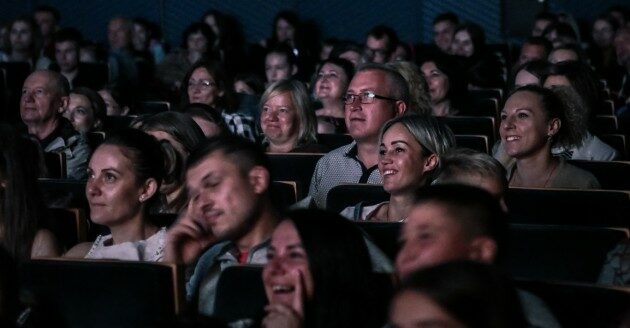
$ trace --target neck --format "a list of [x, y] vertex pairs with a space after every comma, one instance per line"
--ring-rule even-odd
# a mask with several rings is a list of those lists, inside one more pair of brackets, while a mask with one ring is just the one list
[[444, 100], [440, 102], [432, 105], [433, 113], [434, 116], [447, 116], [451, 114], [450, 111], [450, 100]]
[[376, 140], [357, 141], [356, 146], [357, 144], [357, 156], [360, 161], [368, 168], [373, 167], [371, 166], [377, 165], [378, 161], [378, 146]]
[[323, 107], [317, 111], [321, 113], [318, 115], [322, 115], [329, 116], [339, 118], [345, 118], [344, 106], [343, 102], [339, 99], [334, 99], [326, 98], [321, 100]]
[[545, 186], [551, 177], [553, 171], [558, 164], [558, 160], [552, 157], [548, 147], [545, 147], [546, 151], [542, 151], [535, 155], [520, 159], [517, 159], [515, 175], [517, 174], [520, 181], [514, 181], [515, 176], [512, 177], [512, 185], [526, 187], [545, 187]]
[[285, 153], [289, 152], [295, 148], [297, 144], [297, 136], [295, 136], [284, 142], [280, 143], [275, 143], [269, 139], [269, 143], [268, 152], [279, 153]]
[[248, 252], [254, 247], [269, 239], [271, 236], [280, 218], [279, 216], [273, 208], [270, 201], [265, 201], [260, 215], [248, 232], [236, 240], [235, 243], [241, 253]]
[[11, 52], [11, 56], [10, 56], [12, 61], [30, 61], [31, 59], [31, 55], [30, 51], [26, 50], [22, 51], [18, 50], [14, 50]]
[[28, 133], [33, 135], [37, 137], [37, 139], [42, 140], [49, 136], [57, 127], [59, 124], [58, 118], [56, 116], [50, 120], [45, 122], [41, 122], [37, 124], [27, 124]]
[[408, 216], [414, 204], [414, 195], [411, 193], [403, 193], [395, 195], [393, 194], [390, 196], [388, 212], [388, 219], [406, 219]]
[[142, 214], [138, 214], [135, 218], [121, 224], [109, 227], [112, 235], [113, 244], [118, 244], [126, 242], [134, 242], [147, 239], [148, 238], [157, 232], [158, 228], [155, 226], [145, 221]]
[[78, 72], [78, 68], [76, 68], [71, 71], [63, 72], [61, 72], [64, 77], [69, 81], [71, 81], [77, 76]]
[[194, 63], [198, 61], [202, 56], [202, 54], [198, 52], [194, 52], [188, 51], [187, 60], [188, 58], [189, 63]]

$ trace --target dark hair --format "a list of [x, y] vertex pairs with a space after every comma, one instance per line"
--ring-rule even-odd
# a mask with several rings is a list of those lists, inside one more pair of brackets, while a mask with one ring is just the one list
[[130, 90], [126, 88], [122, 88], [118, 86], [112, 84], [104, 87], [100, 90], [104, 90], [110, 93], [111, 96], [121, 109], [126, 106], [131, 108], [133, 105], [133, 96]]
[[572, 51], [576, 54], [578, 58], [577, 61], [584, 62], [586, 61], [586, 55], [580, 46], [576, 44], [566, 44], [559, 46], [552, 49], [549, 53], [550, 54], [558, 50], [567, 50]]
[[[140, 184], [151, 178], [155, 179], [157, 184], [158, 190], [165, 176], [165, 170], [166, 163], [164, 153], [162, 147], [158, 141], [153, 137], [140, 130], [131, 128], [120, 128], [107, 137], [99, 147], [106, 145], [116, 146], [120, 147], [123, 154], [132, 163], [132, 167], [137, 183]], [[147, 210], [158, 202], [160, 192], [157, 192], [148, 200], [146, 208]]]
[[240, 81], [244, 83], [253, 90], [256, 95], [259, 95], [263, 93], [265, 89], [264, 82], [260, 79], [258, 75], [251, 73], [240, 73], [235, 76], [234, 80], [235, 82]]
[[430, 56], [421, 63], [421, 65], [427, 62], [433, 62], [439, 70], [445, 74], [449, 81], [449, 89], [445, 97], [450, 100], [453, 107], [459, 110], [463, 108], [468, 95], [467, 82], [464, 72], [464, 67], [456, 60], [450, 56]]
[[410, 103], [410, 95], [408, 83], [400, 73], [394, 69], [389, 67], [384, 64], [374, 63], [366, 63], [358, 66], [355, 75], [360, 72], [367, 71], [379, 71], [385, 74], [386, 79], [389, 83], [389, 87], [391, 94], [388, 96], [404, 102], [408, 107]]
[[569, 147], [580, 144], [582, 140], [582, 134], [576, 131], [576, 127], [571, 124], [567, 118], [566, 113], [568, 104], [567, 103], [567, 99], [552, 90], [540, 86], [532, 85], [527, 85], [516, 89], [510, 93], [506, 99], [508, 99], [517, 92], [529, 92], [537, 95], [541, 105], [541, 108], [544, 112], [548, 120], [555, 118], [559, 118], [562, 123], [558, 132], [553, 136], [552, 143], [552, 147], [556, 147], [560, 146]]
[[398, 37], [395, 31], [391, 27], [384, 25], [377, 25], [370, 29], [367, 35], [375, 38], [381, 40], [379, 39], [387, 38], [386, 51], [386, 56], [390, 56], [393, 52], [395, 48], [398, 43]]
[[183, 108], [183, 112], [191, 117], [198, 117], [214, 123], [220, 128], [220, 134], [230, 134], [230, 130], [219, 112], [209, 105], [197, 103], [192, 103]]
[[40, 31], [37, 24], [31, 17], [27, 16], [20, 16], [10, 22], [9, 27], [9, 32], [15, 23], [19, 22], [23, 22], [27, 24], [31, 30], [32, 36], [31, 44], [29, 49], [31, 57], [34, 58], [33, 65], [38, 56], [37, 50], [40, 46], [42, 41]]
[[497, 246], [497, 251], [495, 259], [495, 263], [501, 263], [504, 259], [504, 253], [507, 247], [508, 233], [508, 221], [497, 199], [484, 190], [472, 186], [451, 184], [442, 184], [438, 185], [433, 185], [421, 188], [417, 192], [414, 206], [418, 207], [428, 203], [436, 203], [442, 205], [450, 217], [462, 226], [462, 231], [471, 239], [477, 237], [486, 236], [494, 240]]
[[1, 204], [0, 228], [2, 226], [2, 234], [0, 240], [0, 246], [4, 247], [12, 257], [18, 260], [30, 259], [32, 246], [36, 233], [40, 227], [40, 218], [44, 217], [44, 207], [41, 194], [36, 180], [40, 174], [38, 164], [42, 159], [39, 155], [38, 145], [31, 140], [21, 136], [17, 132], [12, 126], [2, 123], [0, 127], [0, 179], [4, 184], [0, 186]]
[[570, 38], [574, 40], [574, 43], [578, 41], [578, 37], [575, 30], [569, 24], [562, 22], [556, 22], [545, 29], [542, 36], [547, 37], [552, 31], [556, 30], [557, 38]]
[[458, 261], [441, 264], [427, 268], [414, 273], [405, 280], [396, 294], [398, 296], [405, 292], [412, 292], [419, 293], [429, 298], [441, 308], [460, 323], [467, 327], [485, 327], [490, 328], [513, 327], [526, 327], [527, 325], [518, 294], [513, 283], [507, 274], [490, 265], [482, 263], [469, 261]]
[[206, 38], [207, 42], [207, 50], [205, 55], [209, 55], [216, 38], [213, 31], [207, 24], [199, 22], [194, 22], [186, 27], [182, 33], [182, 46], [183, 50], [188, 48], [187, 40], [189, 36], [196, 33], [200, 33]]
[[552, 48], [552, 44], [550, 43], [548, 39], [545, 38], [540, 36], [530, 36], [525, 40], [524, 44], [527, 44], [539, 46], [543, 47], [545, 51], [545, 57], [548, 55]]
[[271, 54], [277, 54], [281, 55], [285, 57], [290, 67], [294, 66], [292, 65], [297, 65], [297, 58], [293, 52], [293, 51], [290, 46], [285, 43], [279, 43], [274, 46], [268, 50], [265, 56], [265, 58]]
[[92, 108], [94, 117], [94, 121], [92, 125], [91, 129], [99, 129], [103, 123], [107, 114], [106, 105], [102, 97], [95, 91], [89, 88], [85, 87], [77, 87], [70, 92], [70, 94], [76, 94], [84, 96], [88, 99]]
[[485, 33], [483, 29], [478, 24], [472, 23], [467, 23], [459, 26], [455, 29], [454, 35], [461, 31], [466, 31], [470, 36], [471, 40], [473, 44], [474, 50], [472, 57], [483, 55], [486, 50], [486, 42]]
[[356, 43], [351, 41], [339, 41], [333, 48], [331, 51], [329, 58], [337, 58], [342, 54], [348, 51], [353, 51], [361, 55], [363, 51], [362, 47]]
[[458, 16], [454, 13], [449, 11], [449, 12], [442, 13], [436, 16], [433, 21], [432, 25], [436, 25], [438, 23], [445, 21], [447, 21], [455, 25], [459, 25], [459, 20]]
[[557, 15], [553, 13], [544, 11], [539, 13], [535, 16], [535, 20], [545, 20], [550, 21], [553, 25], [553, 23], [557, 22]]
[[59, 11], [55, 7], [48, 5], [38, 5], [34, 11], [34, 13], [43, 12], [47, 12], [52, 14], [56, 22], [59, 22], [61, 19], [61, 15]]
[[[342, 58], [334, 57], [325, 60], [320, 63], [317, 68], [316, 72], [316, 76], [318, 75], [321, 69], [325, 64], [329, 63], [337, 66], [341, 68], [344, 72], [347, 77], [348, 83], [353, 79], [355, 69], [353, 64], [349, 61]], [[317, 78], [315, 76], [315, 81]], [[313, 85], [314, 88], [314, 82]]]
[[310, 210], [298, 210], [287, 213], [286, 219], [294, 224], [308, 258], [309, 267], [315, 288], [312, 301], [307, 301], [305, 308], [305, 319], [306, 327], [381, 327], [384, 320], [385, 309], [380, 308], [374, 292], [374, 279], [370, 257], [362, 234], [358, 228], [351, 222], [337, 214], [320, 210], [312, 209]]
[[162, 131], [167, 133], [171, 136], [184, 147], [185, 151], [189, 153], [196, 148], [199, 143], [205, 138], [201, 129], [189, 116], [179, 112], [169, 111], [149, 115], [141, 116], [132, 123], [133, 126], [145, 132], [152, 131]]
[[551, 64], [545, 59], [541, 59], [528, 62], [516, 67], [513, 72], [509, 80], [508, 85], [511, 91], [515, 88], [516, 79], [516, 75], [521, 71], [525, 71], [533, 75], [539, 79], [541, 86], [544, 82], [544, 80], [548, 75]]
[[55, 44], [63, 42], [71, 42], [75, 43], [78, 51], [79, 49], [79, 45], [83, 39], [81, 32], [75, 28], [70, 27], [68, 28], [64, 28], [59, 30], [53, 34], [53, 39]]
[[295, 12], [286, 10], [278, 12], [274, 18], [272, 28], [272, 35], [270, 39], [272, 45], [278, 44], [277, 35], [277, 24], [280, 19], [284, 20], [290, 24], [296, 31], [298, 34], [301, 26], [300, 20], [298, 16]]
[[238, 166], [242, 174], [246, 175], [250, 170], [256, 166], [261, 166], [268, 170], [270, 166], [269, 161], [263, 150], [254, 143], [241, 137], [232, 135], [224, 135], [210, 138], [200, 143], [196, 149], [188, 157], [185, 171], [187, 171], [201, 162], [207, 157], [216, 152], [220, 152], [232, 161], [232, 163]]
[[199, 68], [204, 68], [214, 80], [219, 90], [223, 91], [223, 97], [217, 97], [215, 101], [215, 107], [220, 110], [231, 112], [235, 107], [236, 102], [233, 96], [232, 91], [233, 88], [227, 75], [220, 62], [201, 60], [191, 66], [181, 82], [181, 106], [182, 108], [189, 104], [190, 100], [188, 94], [188, 89], [189, 81], [194, 71]]
[[590, 118], [594, 116], [603, 100], [603, 96], [598, 84], [599, 79], [591, 66], [583, 62], [562, 62], [550, 66], [547, 76], [558, 75], [566, 77], [572, 87], [580, 96], [583, 100], [589, 112], [586, 116]]

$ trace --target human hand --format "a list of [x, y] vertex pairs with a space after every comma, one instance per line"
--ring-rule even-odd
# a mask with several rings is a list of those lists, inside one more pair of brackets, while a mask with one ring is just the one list
[[193, 204], [190, 201], [189, 203], [178, 219], [167, 232], [167, 236], [165, 252], [165, 262], [178, 263], [182, 263], [187, 265], [192, 264], [209, 245], [217, 241], [210, 228], [203, 221], [196, 218]]
[[263, 320], [262, 326], [266, 328], [298, 328], [303, 326], [304, 312], [304, 304], [305, 286], [302, 272], [298, 270], [294, 270], [292, 273], [295, 288], [292, 302], [290, 306], [285, 304], [280, 303], [270, 304], [265, 307], [267, 314]]

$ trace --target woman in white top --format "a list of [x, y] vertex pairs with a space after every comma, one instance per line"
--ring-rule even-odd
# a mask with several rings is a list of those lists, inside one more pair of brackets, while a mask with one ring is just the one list
[[165, 238], [165, 228], [159, 228], [149, 221], [147, 213], [153, 202], [158, 202], [158, 191], [165, 172], [165, 159], [160, 145], [156, 139], [139, 130], [131, 129], [122, 129], [107, 139], [96, 149], [89, 163], [86, 194], [90, 207], [90, 215], [93, 222], [107, 226], [112, 234], [98, 237], [94, 243], [82, 243], [69, 250], [64, 256], [76, 258], [109, 259], [151, 261], [162, 261]]
[[402, 221], [406, 218], [413, 204], [415, 191], [420, 187], [429, 184], [432, 179], [432, 174], [439, 164], [439, 157], [454, 145], [454, 136], [448, 127], [437, 121], [433, 116], [407, 115], [392, 119], [385, 123], [380, 133], [379, 140], [380, 146], [378, 168], [383, 180], [383, 187], [390, 195], [389, 201], [371, 206], [362, 206], [362, 203], [345, 209], [340, 213], [346, 217], [354, 220], [377, 221]]

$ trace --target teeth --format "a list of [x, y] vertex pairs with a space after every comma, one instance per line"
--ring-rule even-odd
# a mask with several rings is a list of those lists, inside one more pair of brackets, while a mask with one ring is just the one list
[[383, 174], [384, 175], [391, 175], [396, 173], [396, 171], [394, 170], [389, 169], [391, 170], [385, 170]]
[[511, 141], [518, 140], [521, 138], [517, 136], [508, 136], [506, 139], [506, 141]]
[[293, 291], [293, 287], [292, 286], [280, 285], [274, 285], [272, 288], [273, 292], [288, 292]]

